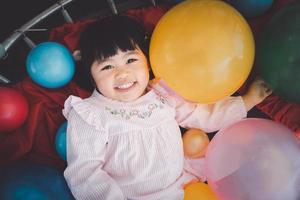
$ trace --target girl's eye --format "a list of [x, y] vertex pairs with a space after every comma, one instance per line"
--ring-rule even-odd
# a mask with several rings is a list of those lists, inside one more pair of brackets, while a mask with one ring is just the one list
[[101, 70], [101, 71], [104, 70], [108, 70], [113, 68], [113, 66], [111, 65], [108, 65], [104, 66]]
[[138, 60], [134, 58], [132, 58], [127, 60], [127, 64], [133, 63], [134, 62]]

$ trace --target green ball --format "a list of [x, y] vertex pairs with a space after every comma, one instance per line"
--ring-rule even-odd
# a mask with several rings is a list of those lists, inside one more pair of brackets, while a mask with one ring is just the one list
[[296, 103], [300, 103], [300, 2], [297, 2], [282, 8], [279, 12], [275, 14], [264, 28], [258, 41], [257, 56], [257, 64], [259, 68], [259, 71], [262, 77], [273, 91], [279, 96], [288, 101]]

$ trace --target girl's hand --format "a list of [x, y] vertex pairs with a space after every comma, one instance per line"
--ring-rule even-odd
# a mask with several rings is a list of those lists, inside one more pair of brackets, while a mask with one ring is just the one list
[[248, 90], [245, 95], [242, 96], [243, 99], [247, 110], [248, 111], [256, 105], [260, 103], [268, 96], [272, 93], [272, 91], [271, 89], [267, 87], [266, 83], [261, 79], [257, 79], [249, 86]]

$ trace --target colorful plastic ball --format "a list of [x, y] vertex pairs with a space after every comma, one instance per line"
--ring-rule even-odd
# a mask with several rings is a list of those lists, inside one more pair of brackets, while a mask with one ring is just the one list
[[211, 141], [206, 154], [205, 167], [208, 183], [216, 195], [221, 200], [243, 200], [247, 199], [260, 200], [284, 200], [282, 199], [296, 200], [300, 199], [300, 194], [299, 190], [300, 182], [300, 141], [289, 129], [282, 125], [266, 119], [251, 119], [249, 118], [236, 123], [218, 132]]
[[186, 157], [193, 158], [202, 157], [205, 155], [206, 149], [209, 143], [209, 139], [206, 133], [201, 130], [197, 129], [190, 129], [186, 131], [183, 136], [183, 142], [184, 154]]
[[150, 61], [155, 77], [164, 79], [168, 85], [180, 95], [191, 101], [203, 103], [207, 103], [214, 102], [232, 94], [237, 91], [247, 78], [252, 68], [254, 57], [254, 42], [251, 30], [244, 18], [231, 6], [222, 1], [214, 0], [187, 0], [170, 9], [160, 20], [156, 26], [152, 35], [150, 43]]
[[268, 10], [272, 5], [273, 4], [273, 0], [227, 0], [227, 2], [228, 2], [232, 5], [240, 12], [246, 17], [254, 17], [262, 14]]
[[74, 199], [71, 193], [63, 176], [63, 173], [51, 168], [45, 166], [27, 162], [19, 162], [14, 164], [7, 167], [2, 167], [0, 174], [0, 199], [3, 200], [68, 200], [72, 200]]
[[52, 42], [45, 42], [38, 45], [30, 51], [26, 61], [27, 72], [33, 81], [42, 86], [48, 88], [57, 88], [61, 87], [65, 85], [73, 78], [75, 71], [75, 63], [73, 59], [72, 55], [66, 47], [58, 43]]
[[264, 28], [259, 39], [257, 53], [257, 63], [259, 71], [262, 77], [273, 91], [279, 96], [288, 101], [296, 103], [300, 103], [300, 45], [300, 17], [299, 13], [300, 9], [300, 1], [297, 2], [284, 7], [275, 14]]
[[184, 195], [184, 200], [217, 200], [216, 196], [215, 195], [208, 185], [204, 183], [200, 182], [196, 183], [194, 183], [190, 185], [189, 185], [185, 188]]
[[2, 87], [4, 86], [0, 87], [0, 133], [13, 131], [13, 130], [17, 128], [23, 124], [27, 118], [29, 110], [29, 106], [26, 98], [18, 91], [14, 89], [7, 87]]
[[55, 147], [57, 152], [62, 159], [66, 161], [67, 160], [66, 151], [66, 136], [67, 126], [67, 122], [64, 122], [59, 128], [56, 135], [55, 142]]

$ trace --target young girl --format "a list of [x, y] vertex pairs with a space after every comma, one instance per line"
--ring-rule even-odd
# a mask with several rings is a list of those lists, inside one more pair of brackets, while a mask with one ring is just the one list
[[68, 120], [67, 139], [67, 158], [68, 166], [65, 171], [64, 175], [71, 190], [76, 199], [115, 200], [129, 199], [150, 200], [176, 200], [183, 199], [183, 186], [194, 180], [205, 181], [205, 173], [202, 169], [203, 158], [191, 159], [184, 158], [182, 140], [179, 125], [188, 128], [198, 128], [208, 132], [212, 132], [246, 117], [246, 113], [255, 105], [263, 100], [270, 92], [264, 85], [262, 81], [257, 81], [252, 84], [246, 95], [226, 98], [213, 104], [198, 104], [189, 102], [181, 98], [162, 81], [149, 83], [149, 67], [146, 36], [143, 27], [136, 21], [124, 16], [113, 16], [94, 23], [87, 28], [82, 34], [80, 42], [81, 60], [86, 74], [91, 77], [92, 83], [95, 89], [92, 95], [85, 100], [71, 95], [66, 101], [63, 113]]

